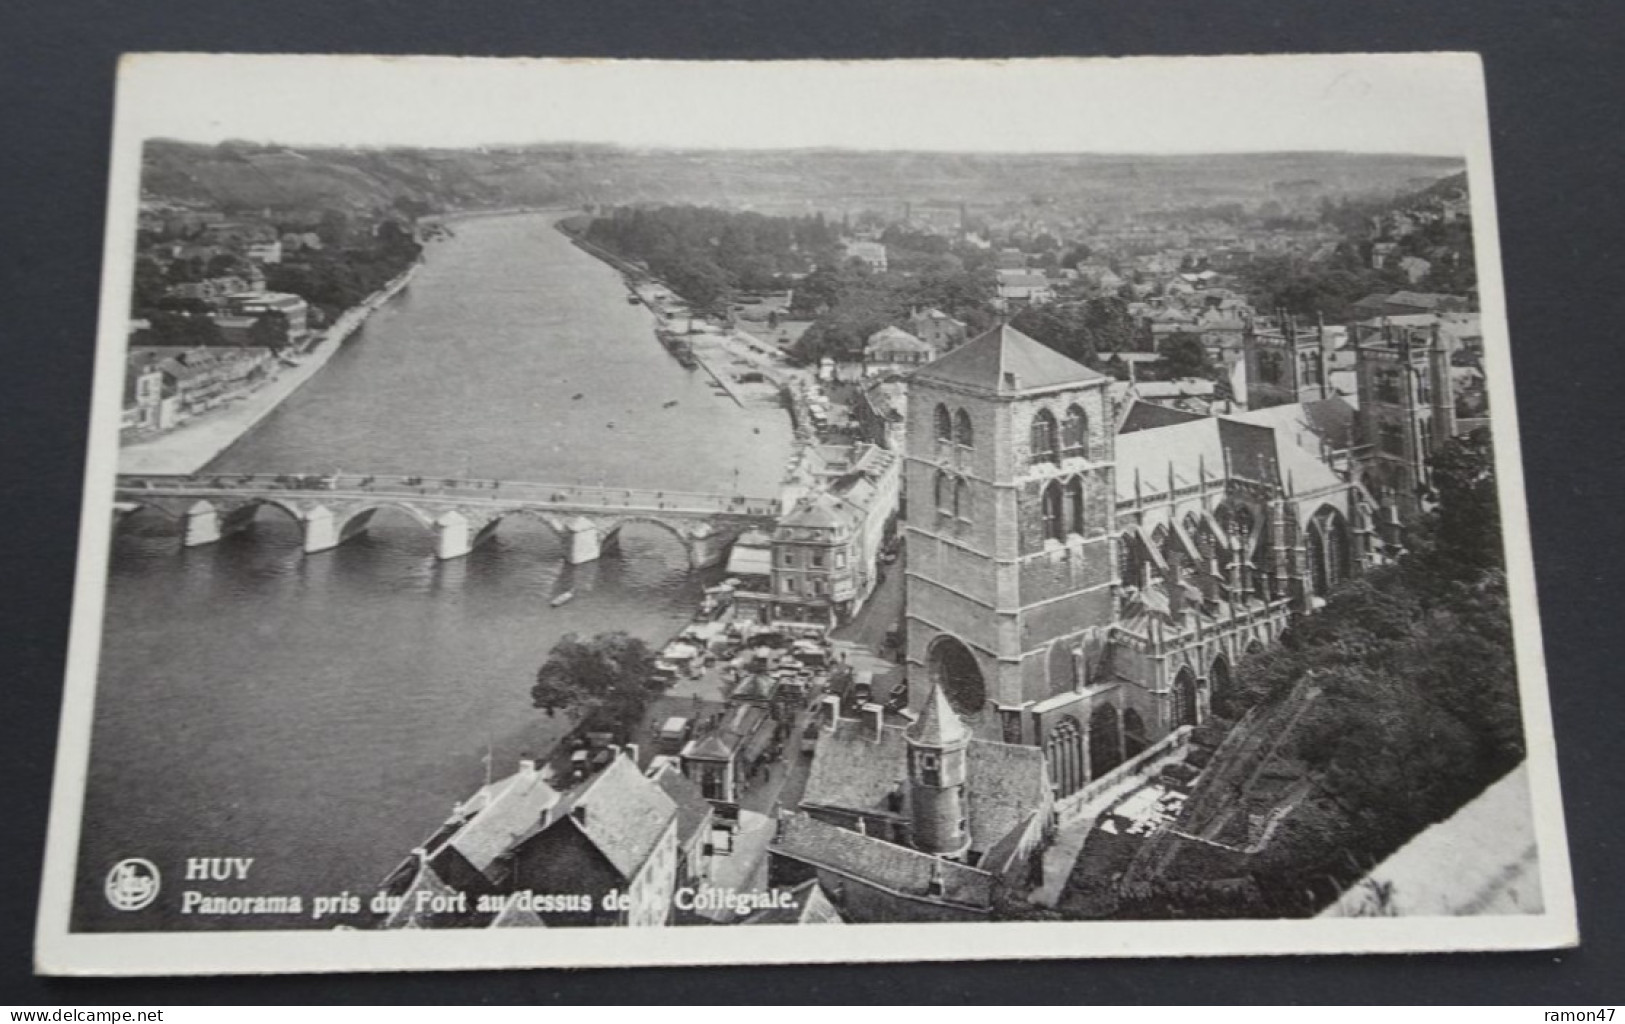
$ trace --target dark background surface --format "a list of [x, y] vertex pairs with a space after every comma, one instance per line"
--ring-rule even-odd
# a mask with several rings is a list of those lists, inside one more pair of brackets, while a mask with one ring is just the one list
[[[345, 0], [174, 0], [137, 5], [121, 0], [15, 0], [0, 9], [0, 435], [4, 562], [0, 585], [0, 679], [6, 697], [0, 759], [5, 828], [0, 896], [0, 1003], [72, 1005], [218, 1002], [811, 1001], [1358, 1002], [1596, 1004], [1620, 999], [1624, 955], [1620, 733], [1625, 726], [1618, 520], [1625, 413], [1620, 389], [1625, 302], [1619, 289], [1625, 42], [1625, 6], [1608, 0], [1305, 3], [1300, 0], [1226, 0], [1225, 4], [979, 3], [939, 0], [789, 4], [760, 0], [549, 3], [514, 1], [406, 3]], [[31, 977], [31, 951], [71, 594], [96, 319], [115, 61], [119, 52], [153, 50], [739, 58], [1099, 55], [1450, 50], [1485, 54], [1502, 248], [1529, 503], [1583, 943], [1576, 951], [1516, 954], [643, 970], [208, 979], [72, 980]]]

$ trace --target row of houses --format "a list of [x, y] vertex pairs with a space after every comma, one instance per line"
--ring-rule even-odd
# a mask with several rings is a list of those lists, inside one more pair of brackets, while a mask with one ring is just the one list
[[270, 375], [278, 364], [275, 353], [267, 347], [193, 347], [135, 346], [127, 354], [121, 433], [128, 438], [171, 429], [191, 418], [249, 393]]
[[739, 612], [763, 622], [788, 622], [831, 626], [848, 620], [860, 610], [880, 579], [900, 502], [900, 459], [898, 454], [869, 442], [850, 445], [807, 445], [800, 454], [782, 499], [786, 510], [771, 531], [749, 531], [737, 541], [730, 556], [729, 573], [743, 581], [734, 598]]

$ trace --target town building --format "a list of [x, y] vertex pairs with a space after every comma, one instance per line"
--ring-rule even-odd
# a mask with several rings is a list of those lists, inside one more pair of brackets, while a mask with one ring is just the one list
[[933, 307], [914, 309], [908, 319], [908, 329], [913, 335], [932, 347], [939, 353], [944, 352], [963, 342], [968, 337], [968, 328], [966, 324]]
[[233, 274], [207, 278], [196, 281], [176, 283], [168, 289], [168, 294], [174, 298], [194, 300], [213, 304], [233, 295], [247, 292], [251, 287], [251, 281], [247, 276]]
[[766, 709], [753, 702], [743, 701], [733, 703], [714, 720], [706, 725], [699, 736], [687, 742], [680, 755], [681, 774], [697, 787], [704, 799], [718, 804], [737, 805], [750, 772], [759, 764], [773, 742], [778, 724]]
[[1050, 282], [1043, 273], [1014, 270], [1002, 270], [997, 273], [995, 306], [1002, 311], [1012, 313], [1026, 307], [1044, 304], [1054, 300], [1055, 294]]
[[882, 379], [869, 382], [857, 391], [852, 403], [853, 418], [862, 438], [889, 451], [899, 453], [903, 451], [906, 423], [907, 385], [903, 380]]
[[166, 379], [159, 360], [148, 354], [132, 353], [127, 355], [121, 433], [135, 434], [168, 430], [179, 421], [179, 399], [173, 387], [166, 387]]
[[1104, 377], [1004, 325], [965, 344], [912, 376], [905, 463], [907, 665], [912, 707], [939, 689], [974, 734], [1043, 749], [1060, 801], [1181, 729], [1229, 711], [1230, 669], [1243, 654], [1273, 642], [1294, 614], [1314, 610], [1337, 585], [1375, 558], [1373, 510], [1358, 484], [1326, 463], [1322, 445], [1267, 423], [1170, 411], [1166, 422], [1118, 433]]
[[684, 775], [679, 765], [669, 762], [651, 767], [648, 775], [672, 801], [677, 806], [677, 886], [693, 886], [703, 883], [708, 876], [713, 847], [714, 810], [712, 802], [706, 799], [700, 787]]
[[897, 455], [870, 443], [851, 446], [817, 446], [806, 453], [805, 489], [787, 488], [792, 504], [773, 529], [771, 618], [780, 621], [833, 625], [847, 620], [862, 607], [878, 580], [881, 553], [893, 529], [901, 495], [901, 461]]
[[[514, 775], [486, 786], [456, 808], [451, 819], [386, 882], [385, 893], [406, 896], [385, 927], [540, 925], [662, 925], [670, 917], [679, 865], [679, 808], [659, 782], [643, 776], [629, 752], [615, 755], [606, 767], [568, 792], [560, 794], [545, 781], [539, 765], [527, 757]], [[480, 909], [486, 897], [506, 897], [525, 892], [574, 898], [574, 902], [519, 921], [500, 918], [496, 912]], [[448, 895], [466, 894], [445, 917], [422, 915], [415, 894], [420, 891]], [[625, 900], [607, 905], [604, 897], [613, 892]]]
[[256, 291], [231, 295], [226, 298], [226, 308], [229, 314], [239, 317], [260, 318], [279, 315], [285, 325], [287, 343], [300, 344], [306, 339], [310, 332], [308, 302], [299, 296], [288, 293]]
[[281, 239], [256, 241], [248, 244], [245, 250], [245, 254], [249, 259], [262, 264], [281, 264], [283, 254], [283, 244]]
[[137, 365], [153, 365], [163, 376], [165, 397], [173, 396], [174, 406], [161, 414], [172, 425], [249, 393], [267, 377], [275, 365], [275, 357], [270, 349], [261, 347], [194, 347], [140, 346], [131, 348], [131, 357]]
[[888, 267], [887, 250], [883, 243], [867, 240], [847, 241], [844, 246], [844, 253], [847, 261], [857, 260], [875, 273], [885, 273]]
[[866, 340], [863, 353], [865, 373], [870, 375], [882, 373], [908, 372], [934, 360], [940, 352], [939, 348], [895, 326], [888, 326], [870, 335]]
[[1402, 290], [1391, 293], [1373, 293], [1362, 298], [1352, 305], [1351, 312], [1353, 320], [1365, 320], [1387, 316], [1463, 312], [1469, 308], [1469, 301], [1464, 297], [1437, 293], [1426, 293]]

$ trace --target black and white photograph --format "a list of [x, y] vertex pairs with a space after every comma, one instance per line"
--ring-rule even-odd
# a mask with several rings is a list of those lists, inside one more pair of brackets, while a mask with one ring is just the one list
[[1577, 941], [1520, 465], [1481, 68], [1472, 55], [733, 63], [146, 54], [121, 64], [73, 636], [37, 939], [45, 973], [122, 974], [1559, 948]]

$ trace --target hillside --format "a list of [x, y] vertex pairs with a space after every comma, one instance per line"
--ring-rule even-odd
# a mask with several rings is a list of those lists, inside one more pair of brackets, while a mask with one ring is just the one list
[[210, 146], [153, 139], [144, 152], [143, 192], [153, 198], [200, 202], [228, 209], [333, 207], [363, 209], [406, 203], [441, 209], [487, 206], [643, 202], [717, 204], [776, 212], [886, 208], [908, 201], [921, 208], [971, 203], [982, 209], [1039, 205], [1080, 208], [1113, 205], [1147, 211], [1226, 202], [1255, 203], [1305, 191], [1340, 199], [1398, 195], [1460, 169], [1460, 160], [1422, 156], [1308, 153], [1159, 157], [1112, 155], [1020, 155], [884, 152], [635, 150], [604, 146], [558, 145], [472, 150], [300, 148], [234, 141]]

